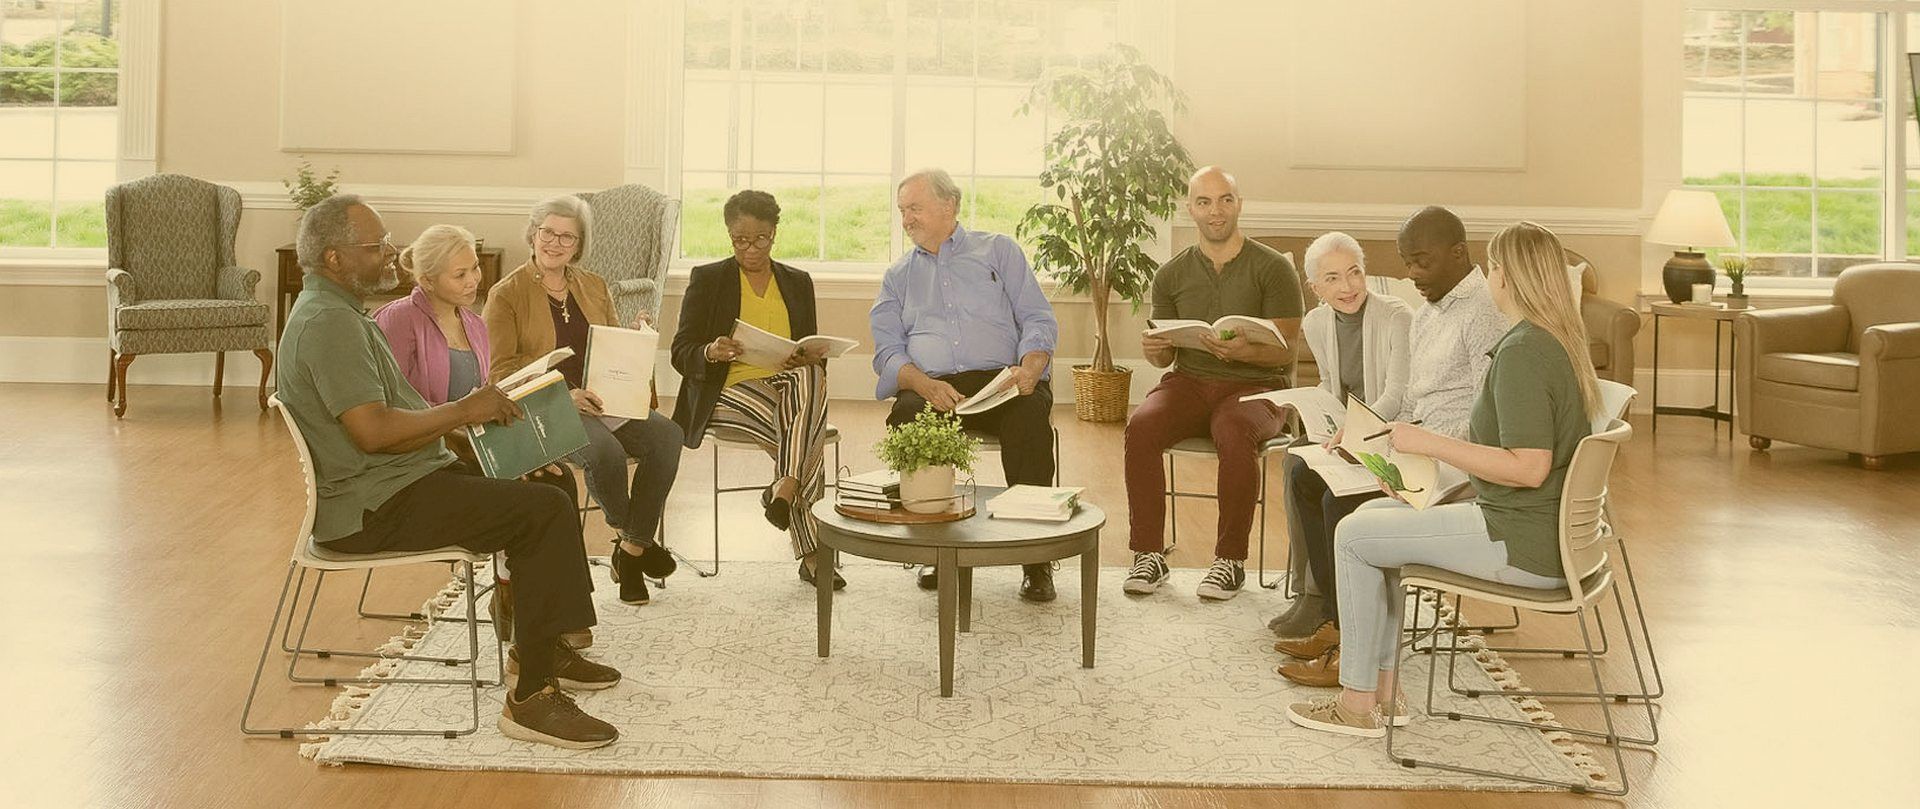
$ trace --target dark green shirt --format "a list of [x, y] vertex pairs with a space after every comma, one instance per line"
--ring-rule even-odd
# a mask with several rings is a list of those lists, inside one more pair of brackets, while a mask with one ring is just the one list
[[[1287, 257], [1267, 246], [1248, 238], [1239, 253], [1216, 273], [1211, 262], [1197, 245], [1188, 248], [1158, 269], [1152, 282], [1151, 319], [1189, 319], [1210, 322], [1227, 315], [1242, 315], [1271, 319], [1300, 318], [1304, 312], [1298, 276]], [[1284, 385], [1286, 368], [1223, 360], [1199, 349], [1176, 349], [1175, 370], [1201, 377]]]
[[1575, 373], [1562, 346], [1550, 333], [1523, 319], [1504, 335], [1491, 352], [1492, 362], [1471, 412], [1469, 431], [1473, 443], [1510, 449], [1551, 449], [1553, 466], [1538, 488], [1513, 488], [1472, 477], [1491, 539], [1505, 543], [1510, 565], [1533, 574], [1557, 578], [1564, 575], [1558, 539], [1559, 506], [1566, 472], [1579, 442], [1592, 432]]
[[393, 454], [361, 452], [338, 419], [343, 412], [370, 402], [382, 402], [392, 408], [422, 410], [430, 407], [400, 372], [382, 331], [366, 313], [360, 300], [324, 276], [308, 273], [289, 315], [280, 344], [276, 375], [277, 395], [298, 424], [314, 461], [318, 499], [312, 536], [323, 543], [360, 532], [364, 513], [376, 509], [401, 489], [456, 459], [440, 440], [412, 452]]

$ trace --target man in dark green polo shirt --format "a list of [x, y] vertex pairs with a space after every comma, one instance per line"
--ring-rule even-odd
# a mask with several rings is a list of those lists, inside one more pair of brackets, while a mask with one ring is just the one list
[[1125, 468], [1134, 563], [1123, 590], [1141, 596], [1156, 590], [1169, 576], [1164, 550], [1163, 451], [1184, 438], [1211, 437], [1218, 454], [1218, 518], [1215, 557], [1196, 592], [1203, 599], [1226, 600], [1237, 594], [1245, 582], [1244, 564], [1259, 485], [1258, 448], [1281, 433], [1285, 423], [1279, 410], [1267, 402], [1242, 402], [1240, 397], [1287, 386], [1303, 310], [1299, 278], [1287, 257], [1243, 235], [1238, 225], [1241, 201], [1235, 180], [1216, 166], [1199, 170], [1189, 182], [1188, 209], [1201, 239], [1158, 269], [1152, 284], [1152, 318], [1212, 321], [1231, 314], [1268, 320], [1285, 340], [1284, 345], [1249, 338], [1252, 328], [1204, 336], [1199, 348], [1177, 348], [1168, 337], [1142, 334], [1143, 355], [1157, 367], [1173, 366], [1130, 418], [1125, 433]]
[[279, 345], [278, 396], [300, 428], [313, 459], [318, 499], [312, 538], [333, 552], [362, 553], [432, 549], [454, 545], [482, 553], [504, 552], [516, 583], [515, 642], [507, 671], [520, 677], [497, 724], [506, 736], [578, 749], [602, 746], [618, 738], [617, 729], [584, 713], [558, 688], [597, 689], [618, 684], [619, 672], [588, 660], [559, 642], [560, 633], [594, 625], [595, 617], [580, 525], [572, 502], [553, 486], [483, 477], [458, 462], [442, 440], [461, 426], [513, 421], [519, 408], [492, 385], [454, 402], [430, 408], [400, 373], [382, 332], [364, 310], [362, 299], [397, 285], [397, 253], [379, 215], [356, 196], [340, 194], [314, 206], [302, 217], [296, 247], [305, 276]]

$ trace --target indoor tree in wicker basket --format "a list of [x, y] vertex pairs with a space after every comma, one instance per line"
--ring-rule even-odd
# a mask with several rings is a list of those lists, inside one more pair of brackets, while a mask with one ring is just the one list
[[1073, 367], [1077, 416], [1088, 421], [1119, 421], [1126, 416], [1131, 369], [1113, 364], [1109, 328], [1110, 299], [1117, 294], [1138, 308], [1147, 294], [1157, 263], [1140, 246], [1155, 236], [1157, 223], [1172, 216], [1194, 165], [1186, 151], [1171, 132], [1163, 106], [1176, 113], [1184, 108], [1183, 98], [1169, 80], [1144, 62], [1137, 50], [1118, 44], [1092, 67], [1051, 73], [1037, 85], [1022, 113], [1044, 105], [1062, 121], [1044, 147], [1045, 165], [1039, 178], [1046, 200], [1028, 209], [1016, 230], [1019, 236], [1034, 243], [1035, 268], [1053, 275], [1069, 292], [1088, 294], [1092, 307], [1095, 344], [1092, 364]]

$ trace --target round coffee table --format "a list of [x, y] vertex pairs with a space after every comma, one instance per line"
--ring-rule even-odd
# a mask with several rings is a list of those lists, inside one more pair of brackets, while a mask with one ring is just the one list
[[[979, 511], [970, 518], [948, 523], [912, 525], [884, 524], [849, 518], [837, 512], [830, 497], [816, 502], [812, 508], [819, 525], [817, 569], [830, 573], [839, 553], [892, 562], [934, 565], [937, 576], [941, 697], [952, 696], [956, 623], [960, 632], [970, 631], [971, 573], [972, 567], [1048, 563], [1078, 555], [1081, 560], [1082, 667], [1094, 666], [1099, 536], [1106, 519], [1103, 510], [1082, 501], [1071, 519], [1061, 523], [988, 518], [984, 502], [1004, 490], [1000, 487], [980, 486], [975, 493]], [[817, 575], [818, 656], [826, 658], [830, 652], [833, 575]]]

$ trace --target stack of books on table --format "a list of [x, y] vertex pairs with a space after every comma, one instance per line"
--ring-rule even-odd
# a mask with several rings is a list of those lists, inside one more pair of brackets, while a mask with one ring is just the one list
[[895, 471], [882, 469], [842, 478], [838, 482], [839, 490], [838, 503], [853, 507], [881, 510], [889, 510], [900, 506], [899, 474]]
[[1085, 487], [1051, 487], [1027, 485], [1015, 485], [989, 500], [986, 505], [990, 518], [1064, 522], [1072, 517], [1080, 494]]

